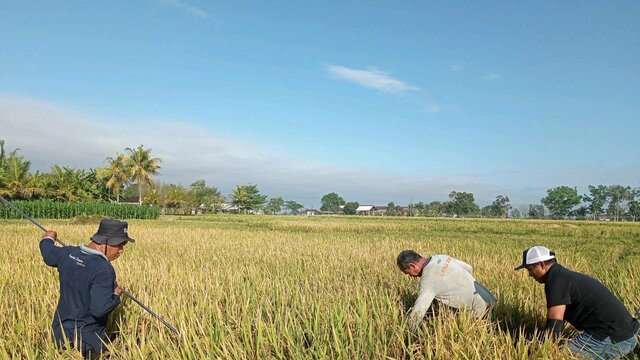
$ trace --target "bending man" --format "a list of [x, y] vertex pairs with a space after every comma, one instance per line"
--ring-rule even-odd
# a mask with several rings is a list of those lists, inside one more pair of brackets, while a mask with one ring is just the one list
[[412, 330], [416, 329], [432, 303], [434, 299], [443, 304], [453, 308], [470, 310], [476, 317], [480, 317], [487, 313], [496, 299], [486, 288], [476, 281], [473, 275], [473, 269], [469, 264], [447, 255], [434, 255], [425, 259], [413, 250], [404, 250], [397, 256], [397, 265], [402, 272], [413, 277], [420, 277], [420, 289], [418, 297], [409, 315], [409, 325]]
[[113, 219], [104, 219], [100, 223], [97, 233], [91, 237], [92, 242], [85, 246], [55, 247], [54, 242], [58, 234], [54, 231], [47, 231], [40, 242], [40, 251], [46, 264], [58, 269], [60, 284], [60, 294], [52, 325], [54, 335], [59, 346], [71, 342], [74, 347], [81, 351], [86, 358], [97, 359], [105, 350], [103, 344], [107, 339], [106, 331], [108, 316], [120, 302], [121, 289], [117, 284], [115, 271], [110, 262], [121, 256], [125, 244], [136, 241], [128, 237], [127, 230], [128, 223]]
[[638, 320], [634, 319], [619, 299], [614, 296], [604, 285], [590, 276], [569, 270], [557, 263], [555, 253], [542, 246], [535, 246], [524, 250], [522, 264], [514, 270], [526, 268], [531, 276], [538, 282], [544, 284], [547, 306], [546, 330], [556, 338], [562, 333], [565, 319], [582, 333], [577, 337], [569, 342], [568, 347], [576, 356], [597, 359], [614, 359], [632, 352], [637, 343], [636, 336], [640, 327]]

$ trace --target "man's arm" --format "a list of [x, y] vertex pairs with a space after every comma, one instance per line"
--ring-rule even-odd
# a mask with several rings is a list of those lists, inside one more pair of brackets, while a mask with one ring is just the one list
[[57, 232], [49, 230], [43, 236], [39, 244], [40, 251], [44, 261], [46, 265], [53, 267], [57, 267], [60, 257], [61, 252], [61, 248], [55, 246], [55, 239], [57, 239]]
[[105, 269], [96, 274], [90, 286], [90, 301], [89, 310], [92, 316], [96, 318], [101, 318], [108, 315], [120, 302], [120, 298], [119, 293], [122, 291], [115, 281], [115, 273]]
[[421, 285], [420, 291], [415, 303], [408, 317], [409, 326], [412, 331], [415, 331], [418, 327], [424, 316], [431, 305], [436, 294], [434, 290], [429, 286]]
[[557, 339], [561, 334], [563, 330], [564, 326], [564, 316], [566, 309], [566, 305], [557, 305], [548, 308], [547, 314], [547, 318], [545, 326], [545, 332], [552, 335], [553, 339]]

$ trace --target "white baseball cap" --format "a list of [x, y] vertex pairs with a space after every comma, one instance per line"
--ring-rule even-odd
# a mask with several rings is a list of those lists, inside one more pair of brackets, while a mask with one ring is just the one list
[[534, 246], [527, 249], [523, 252], [523, 257], [522, 264], [513, 270], [518, 270], [526, 267], [526, 266], [550, 260], [556, 258], [555, 253], [546, 247], [542, 246]]

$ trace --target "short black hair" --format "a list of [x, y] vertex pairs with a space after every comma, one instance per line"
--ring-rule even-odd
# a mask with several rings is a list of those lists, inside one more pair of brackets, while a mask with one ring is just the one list
[[419, 261], [422, 257], [421, 255], [416, 252], [412, 250], [404, 250], [398, 255], [397, 260], [397, 264], [400, 269], [400, 270], [404, 270], [408, 268], [411, 264]]

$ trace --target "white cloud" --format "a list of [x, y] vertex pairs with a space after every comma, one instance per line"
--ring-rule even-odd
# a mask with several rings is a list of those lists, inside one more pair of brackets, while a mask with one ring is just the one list
[[180, 0], [161, 0], [162, 4], [168, 5], [186, 12], [196, 17], [205, 18], [209, 17], [209, 13], [199, 8]]
[[[334, 191], [347, 199], [365, 203], [385, 204], [390, 201], [405, 204], [411, 200], [443, 200], [453, 189], [469, 191], [484, 189], [490, 180], [480, 176], [410, 176], [369, 168], [342, 168], [314, 163], [268, 145], [220, 136], [210, 129], [185, 122], [160, 120], [150, 121], [118, 121], [97, 118], [54, 103], [0, 92], [0, 139], [6, 140], [6, 149], [20, 148], [20, 154], [32, 162], [32, 170], [49, 170], [53, 164], [89, 169], [105, 165], [105, 158], [124, 151], [125, 147], [135, 147], [141, 144], [152, 150], [152, 154], [163, 159], [160, 181], [187, 185], [200, 178], [227, 194], [238, 184], [257, 183], [263, 193], [298, 201], [308, 206], [318, 206], [322, 195]], [[489, 193], [494, 194], [493, 185], [488, 185]]]
[[490, 73], [486, 75], [485, 74], [484, 79], [487, 80], [491, 81], [500, 79], [503, 77], [499, 74], [495, 73]]
[[327, 71], [331, 74], [340, 78], [357, 84], [366, 87], [385, 92], [393, 92], [416, 91], [420, 90], [420, 88], [392, 77], [388, 73], [375, 69], [365, 69], [367, 70], [355, 69], [338, 65], [327, 65]]
[[637, 165], [625, 167], [599, 166], [592, 168], [575, 168], [564, 171], [524, 170], [511, 173], [498, 173], [490, 169], [480, 174], [457, 174], [444, 176], [410, 175], [372, 167], [347, 168], [315, 163], [267, 144], [222, 136], [208, 128], [182, 121], [121, 119], [117, 121], [95, 117], [55, 103], [0, 92], [0, 139], [4, 139], [8, 150], [20, 148], [20, 154], [32, 162], [32, 170], [49, 170], [53, 164], [89, 169], [105, 165], [104, 159], [127, 147], [135, 147], [141, 144], [152, 150], [152, 154], [163, 159], [160, 181], [188, 185], [198, 179], [203, 179], [210, 185], [217, 187], [226, 195], [238, 184], [257, 183], [263, 193], [301, 202], [307, 206], [319, 206], [320, 198], [328, 192], [336, 192], [347, 200], [380, 205], [393, 201], [399, 204], [421, 201], [445, 200], [451, 190], [471, 192], [479, 205], [490, 204], [498, 193], [508, 195], [514, 204], [529, 202], [538, 203], [548, 188], [564, 184], [575, 184], [584, 192], [587, 184], [627, 184], [637, 186], [640, 170]]

